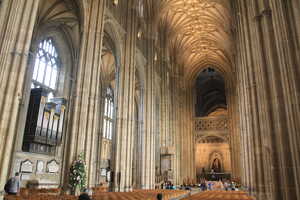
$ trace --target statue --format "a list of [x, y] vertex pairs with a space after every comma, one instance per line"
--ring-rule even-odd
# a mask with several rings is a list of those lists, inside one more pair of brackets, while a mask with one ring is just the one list
[[218, 158], [215, 158], [212, 164], [212, 170], [215, 172], [221, 172], [221, 167], [220, 162]]

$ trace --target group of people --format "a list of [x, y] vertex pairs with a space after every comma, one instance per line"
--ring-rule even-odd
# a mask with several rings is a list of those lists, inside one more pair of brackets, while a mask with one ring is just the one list
[[174, 189], [175, 191], [176, 187], [176, 186], [173, 185], [171, 181], [166, 181], [161, 184], [161, 189], [172, 189], [170, 190]]
[[225, 191], [233, 190], [237, 190], [236, 185], [236, 183], [232, 181], [226, 180], [212, 181], [208, 181], [205, 179], [201, 179], [200, 184], [198, 184], [198, 186], [202, 191], [209, 190], [227, 190]]

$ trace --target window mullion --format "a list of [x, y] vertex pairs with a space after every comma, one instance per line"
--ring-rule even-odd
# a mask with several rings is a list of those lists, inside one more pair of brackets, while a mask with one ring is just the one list
[[[48, 66], [48, 59], [46, 55], [44, 56], [45, 58], [45, 67], [43, 77], [42, 84], [47, 85], [45, 83], [45, 79]], [[47, 54], [46, 52], [45, 54]]]
[[110, 110], [111, 103], [109, 98], [108, 101], [108, 112], [107, 112], [108, 114], [108, 118], [110, 118], [110, 112], [111, 108]]
[[105, 138], [108, 139], [109, 131], [109, 120], [108, 122], [109, 116], [109, 100], [107, 96], [106, 99], [107, 100], [106, 103], [107, 104], [106, 108], [106, 112], [107, 116], [106, 114], [107, 125], [106, 130], [106, 134]]
[[108, 129], [109, 123], [107, 118], [105, 119], [106, 121], [106, 125], [105, 129], [106, 129], [105, 133], [105, 137], [103, 138], [107, 139], [108, 135]]
[[54, 68], [51, 64], [51, 71], [50, 75], [49, 86], [51, 89], [55, 89], [55, 87], [53, 88], [51, 87], [52, 83], [52, 77]]
[[[40, 65], [41, 59], [40, 61], [40, 56], [38, 53], [37, 57], [38, 55], [38, 60], [37, 69], [37, 73], [35, 79], [36, 81], [38, 78], [38, 77], [40, 69]], [[36, 66], [35, 65], [35, 67], [36, 67]]]

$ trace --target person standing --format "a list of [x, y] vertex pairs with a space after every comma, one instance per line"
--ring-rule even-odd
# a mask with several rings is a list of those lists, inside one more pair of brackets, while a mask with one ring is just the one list
[[163, 198], [163, 197], [162, 193], [158, 193], [157, 196], [157, 200], [162, 200]]
[[20, 187], [20, 182], [19, 173], [17, 173], [19, 172], [15, 173], [15, 177], [10, 178], [6, 183], [4, 189], [7, 194], [12, 195], [17, 195], [19, 193]]
[[90, 196], [86, 193], [82, 193], [78, 198], [78, 200], [91, 200]]

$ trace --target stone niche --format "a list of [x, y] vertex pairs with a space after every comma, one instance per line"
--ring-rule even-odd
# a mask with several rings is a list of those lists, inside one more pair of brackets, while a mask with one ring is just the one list
[[173, 157], [175, 153], [175, 147], [173, 146], [169, 146], [165, 147], [161, 147], [160, 151], [161, 157], [161, 164], [160, 162], [161, 169], [161, 173], [164, 180], [168, 180], [172, 181], [174, 172], [173, 171], [172, 166], [173, 168], [172, 163]]
[[[196, 146], [196, 163], [197, 175], [201, 175], [203, 168], [206, 172], [210, 172], [212, 167], [213, 162], [215, 158], [218, 158], [220, 162], [222, 172], [229, 173], [231, 172], [231, 168], [229, 144], [227, 143], [197, 143]], [[215, 156], [218, 155], [217, 157]]]

